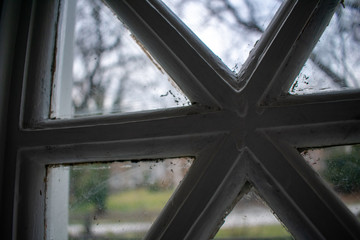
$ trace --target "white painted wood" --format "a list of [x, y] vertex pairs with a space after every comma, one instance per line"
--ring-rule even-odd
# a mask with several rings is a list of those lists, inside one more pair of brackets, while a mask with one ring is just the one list
[[[175, 116], [164, 115], [164, 117], [151, 117], [141, 120], [129, 121], [107, 124], [100, 124], [102, 119], [95, 118], [82, 126], [77, 123], [73, 126], [62, 123], [60, 128], [49, 128], [22, 132], [21, 137], [23, 147], [41, 145], [64, 145], [88, 142], [121, 141], [128, 141], [150, 139], [170, 139], [182, 136], [191, 138], [193, 136], [216, 134], [229, 131], [229, 128], [236, 127], [231, 123], [238, 120], [233, 113], [225, 111], [223, 112], [208, 112]], [[29, 141], [34, 137], [33, 141]]]
[[[185, 38], [190, 33], [182, 26], [178, 29], [168, 23], [167, 17], [170, 21], [176, 21], [172, 13], [168, 13], [163, 9], [161, 14], [152, 6], [150, 2], [143, 3], [136, 1], [105, 1], [115, 12], [119, 17], [133, 32], [149, 51], [164, 68], [193, 103], [199, 103], [206, 106], [217, 107], [225, 107], [228, 105], [232, 105], [237, 102], [227, 98], [234, 96], [230, 94], [232, 89], [207, 62]], [[141, 24], [148, 21], [153, 21], [158, 24]], [[183, 31], [186, 36], [180, 34]]]
[[[256, 61], [249, 60], [244, 71], [244, 83], [234, 87], [233, 76], [228, 76], [222, 63], [217, 64], [213, 57], [172, 13], [158, 1], [153, 0], [144, 2], [128, 0], [116, 1], [107, 2], [146, 46], [195, 104], [191, 107], [103, 117], [52, 121], [45, 118], [40, 110], [24, 115], [24, 121], [32, 123], [19, 130], [16, 123], [10, 125], [5, 178], [11, 182], [4, 190], [10, 199], [3, 204], [2, 209], [9, 208], [3, 216], [9, 222], [4, 233], [11, 239], [18, 236], [29, 239], [42, 239], [44, 234], [44, 196], [28, 189], [28, 185], [43, 191], [45, 165], [52, 164], [154, 158], [195, 155], [196, 159], [188, 175], [172, 197], [147, 235], [146, 239], [206, 239], [213, 234], [247, 182], [251, 183], [297, 239], [328, 239], [339, 235], [347, 239], [355, 239], [360, 235], [359, 224], [300, 157], [296, 147], [322, 146], [360, 142], [359, 118], [360, 113], [358, 92], [330, 95], [295, 97], [281, 96], [280, 103], [272, 103], [266, 96], [276, 100], [282, 87], [287, 81], [276, 78], [279, 69], [293, 71], [282, 67], [295, 45], [302, 44], [297, 38], [307, 26], [308, 20], [316, 16], [318, 7], [331, 15], [333, 9], [325, 7], [339, 2], [331, 0], [320, 0], [286, 1], [252, 55]], [[19, 104], [14, 104], [14, 112], [9, 119], [19, 122], [20, 118], [16, 113], [23, 111]], [[23, 79], [22, 74], [13, 80], [20, 94]], [[30, 71], [36, 73], [44, 71], [48, 64], [39, 64]], [[26, 89], [28, 95], [36, 88], [38, 92], [50, 90], [37, 85]], [[29, 51], [36, 52], [37, 48], [45, 49], [33, 43]], [[27, 81], [34, 80], [39, 74], [29, 74]], [[19, 66], [24, 60], [24, 52], [20, 50]], [[37, 226], [22, 231], [27, 224], [33, 223]], [[20, 103], [19, 96], [13, 96], [11, 100]], [[303, 45], [303, 49], [311, 50], [312, 46]], [[32, 26], [31, 31], [38, 31], [37, 26]], [[14, 70], [25, 71], [18, 66]]]
[[[317, 1], [307, 0], [301, 1], [288, 1], [291, 2], [296, 2], [290, 12], [288, 7], [282, 9], [288, 14], [284, 15], [279, 12], [275, 17], [274, 21], [277, 25], [271, 24], [264, 36], [270, 35], [270, 38], [263, 39], [267, 42], [266, 48], [262, 49], [262, 51], [257, 53], [258, 56], [254, 58], [256, 61], [256, 67], [247, 80], [248, 84], [245, 88], [245, 93], [248, 100], [252, 104], [260, 104], [263, 94], [269, 89], [272, 80], [276, 75], [284, 60], [297, 42], [300, 35], [309, 20], [312, 16], [314, 10], [317, 6]], [[310, 45], [303, 48], [309, 47], [308, 48], [312, 49]], [[263, 38], [259, 41], [262, 42]]]
[[[72, 117], [72, 91], [73, 81], [72, 77], [73, 63], [74, 35], [76, 16], [76, 5], [77, 1], [73, 0], [71, 1], [63, 1], [61, 7], [60, 19], [58, 28], [58, 43], [57, 66], [52, 93], [52, 109], [50, 113], [50, 118], [68, 118]], [[49, 168], [47, 171], [46, 196], [46, 214], [45, 218], [46, 224], [46, 239], [55, 239], [64, 240], [68, 239], [69, 198], [70, 174], [69, 168], [63, 167], [57, 168]]]
[[58, 32], [59, 36], [57, 40], [58, 44], [57, 45], [58, 50], [56, 58], [58, 63], [53, 86], [52, 107], [51, 118], [72, 118], [72, 102], [73, 70], [73, 60], [74, 38], [76, 15], [76, 6], [77, 0], [69, 1], [67, 0], [62, 3], [61, 15], [59, 23], [59, 28]]
[[[299, 34], [296, 40], [296, 44], [292, 45], [286, 56], [282, 61], [281, 66], [277, 68], [277, 72], [268, 88], [268, 89], [262, 100], [265, 105], [270, 103], [281, 96], [289, 95], [289, 89], [311, 53], [312, 50], [319, 40], [321, 35], [330, 22], [332, 16], [336, 9], [338, 2], [336, 1], [319, 1], [321, 2], [311, 1], [319, 6], [312, 12], [310, 11], [303, 11], [311, 13], [311, 14], [308, 20], [303, 22], [306, 23], [306, 27], [299, 31], [292, 29], [295, 33]], [[290, 24], [291, 29], [295, 24]], [[299, 20], [295, 19], [293, 20], [297, 21]]]
[[69, 182], [70, 172], [68, 167], [51, 167], [47, 169], [46, 197], [46, 214], [45, 218], [46, 224], [46, 232], [45, 234], [47, 240], [55, 239], [64, 240], [68, 239], [68, 216], [69, 194]]

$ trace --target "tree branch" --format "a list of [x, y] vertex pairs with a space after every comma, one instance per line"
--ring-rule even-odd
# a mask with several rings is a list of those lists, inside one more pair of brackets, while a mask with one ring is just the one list
[[344, 88], [348, 87], [348, 86], [345, 79], [343, 78], [342, 78], [332, 71], [329, 67], [322, 63], [322, 62], [318, 56], [314, 53], [311, 53], [310, 57], [309, 57], [312, 62], [328, 76], [331, 78], [333, 82], [339, 86], [339, 87]]

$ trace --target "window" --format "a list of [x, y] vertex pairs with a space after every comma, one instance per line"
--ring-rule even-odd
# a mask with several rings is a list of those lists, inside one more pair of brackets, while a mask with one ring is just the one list
[[[214, 236], [224, 219], [245, 189], [251, 186], [273, 211], [296, 239], [330, 239], [338, 236], [344, 239], [356, 239], [360, 234], [359, 221], [323, 182], [315, 172], [303, 159], [298, 149], [313, 147], [351, 144], [360, 143], [359, 112], [360, 95], [358, 91], [333, 93], [329, 94], [290, 95], [289, 90], [340, 2], [329, 0], [284, 1], [238, 73], [231, 71], [161, 1], [106, 0], [105, 2], [125, 24], [181, 89], [191, 102], [191, 106], [105, 116], [97, 116], [69, 119], [50, 119], [52, 80], [57, 69], [54, 54], [57, 50], [57, 27], [62, 11], [62, 1], [28, 1], [8, 1], [2, 5], [1, 26], [12, 26], [1, 30], [1, 51], [7, 54], [1, 56], [1, 74], [5, 76], [8, 93], [0, 97], [9, 102], [8, 111], [2, 110], [2, 136], [1, 145], [3, 170], [2, 191], [2, 210], [4, 234], [10, 239], [46, 239], [46, 196], [51, 190], [47, 189], [47, 170], [51, 166], [89, 164], [96, 162], [129, 161], [135, 159], [160, 159], [190, 156], [195, 158], [186, 176], [146, 234], [144, 239], [208, 239]], [[347, 6], [358, 8], [357, 2], [346, 1]]]
[[[296, 80], [292, 86], [290, 93], [295, 94], [306, 94], [327, 91], [346, 91], [360, 88], [358, 82], [359, 77], [356, 65], [359, 60], [359, 23], [357, 19], [359, 19], [359, 13], [356, 1], [348, 1], [349, 7], [338, 7], [335, 12], [333, 17], [310, 56]], [[319, 79], [317, 82], [315, 79]], [[354, 21], [350, 19], [355, 19]]]
[[76, 1], [63, 1], [61, 6], [58, 27], [56, 70], [53, 82], [51, 117], [59, 119], [119, 113], [130, 112], [186, 106], [190, 105], [189, 100], [183, 95], [181, 91], [151, 55], [136, 38], [106, 5], [99, 0], [94, 1], [88, 0], [78, 0]]
[[144, 236], [158, 216], [160, 212], [186, 174], [193, 161], [191, 158], [170, 158], [172, 159], [142, 160], [90, 163], [71, 165], [53, 165], [47, 167], [46, 218], [46, 238], [51, 239], [68, 238], [73, 239], [106, 237], [115, 236], [120, 239], [139, 239]]
[[344, 146], [339, 146], [323, 148], [307, 149], [303, 150], [301, 153], [304, 158], [309, 164], [338, 196], [358, 219], [360, 215], [359, 206], [359, 198], [358, 193], [359, 183], [358, 179], [359, 171], [359, 145], [346, 145]]

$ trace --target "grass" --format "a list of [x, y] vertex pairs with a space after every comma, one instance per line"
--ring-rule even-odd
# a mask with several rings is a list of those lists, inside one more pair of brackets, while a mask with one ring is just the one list
[[170, 197], [173, 191], [153, 191], [143, 188], [139, 188], [141, 189], [131, 190], [115, 194], [110, 196], [107, 201], [107, 206], [110, 211], [120, 211], [125, 213], [137, 211], [147, 211], [152, 212], [159, 211], [163, 208]]
[[138, 222], [139, 220], [151, 222], [155, 219], [166, 203], [171, 196], [173, 190], [159, 191], [155, 191], [145, 188], [137, 189], [119, 192], [120, 193], [110, 194], [106, 201], [106, 211], [102, 214], [99, 215], [95, 213], [95, 209], [93, 205], [89, 203], [80, 203], [70, 210], [70, 217], [69, 219], [72, 224], [84, 222], [85, 218], [95, 219], [104, 222], [116, 222], [125, 220], [128, 222]]
[[[159, 191], [155, 191], [145, 188], [140, 188], [138, 189], [125, 191], [109, 195], [106, 204], [107, 208], [105, 214], [96, 217], [96, 219], [90, 214], [94, 214], [94, 207], [89, 204], [80, 205], [75, 209], [70, 211], [70, 223], [84, 223], [84, 217], [91, 215], [91, 220], [94, 224], [99, 221], [103, 222], [118, 222], [122, 221], [131, 222], [139, 222], [153, 221], [157, 216], [171, 196], [173, 190]], [[230, 228], [220, 229], [215, 239], [238, 238], [249, 238], [278, 239], [292, 239], [291, 236], [284, 227], [280, 225], [249, 226], [234, 228]], [[130, 236], [134, 238], [138, 236]]]
[[292, 239], [290, 234], [283, 226], [279, 224], [280, 225], [268, 225], [252, 226], [248, 226], [236, 228], [220, 229], [218, 233], [216, 235], [215, 239], [222, 238], [240, 237], [245, 238], [252, 238], [257, 237], [255, 238], [274, 239]]

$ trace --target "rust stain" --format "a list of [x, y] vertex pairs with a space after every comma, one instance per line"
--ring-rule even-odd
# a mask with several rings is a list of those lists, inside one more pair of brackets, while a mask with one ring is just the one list
[[138, 40], [134, 34], [130, 34], [130, 35], [132, 38], [139, 46], [146, 55], [150, 60], [162, 74], [165, 74], [165, 71], [164, 70], [156, 61], [151, 55], [149, 52], [142, 43]]
[[[155, 66], [162, 74], [166, 74], [164, 73], [166, 72], [158, 62], [154, 59], [150, 53], [140, 41], [141, 40], [138, 40], [134, 34], [130, 34], [131, 38], [135, 41], [145, 54]], [[187, 98], [186, 96], [174, 81], [171, 77], [168, 77], [168, 80], [175, 89], [180, 93], [185, 96], [186, 100]]]
[[54, 44], [53, 55], [53, 59], [51, 67], [51, 81], [50, 100], [49, 110], [48, 113], [49, 113], [48, 117], [52, 119], [54, 118], [53, 104], [53, 99], [55, 92], [55, 74], [57, 66], [57, 56], [58, 50], [57, 46], [59, 33], [59, 27], [61, 4], [62, 1], [59, 1], [57, 12], [57, 14], [55, 24], [55, 33], [54, 40], [55, 38]]

